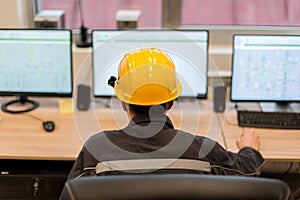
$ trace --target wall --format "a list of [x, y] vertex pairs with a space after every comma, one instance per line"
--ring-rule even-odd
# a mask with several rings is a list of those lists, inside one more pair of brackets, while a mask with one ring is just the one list
[[300, 27], [282, 26], [223, 26], [197, 25], [199, 26], [193, 25], [183, 25], [178, 28], [183, 29], [203, 29], [209, 31], [209, 54], [210, 58], [209, 69], [209, 76], [214, 77], [216, 76], [229, 77], [231, 76], [231, 70], [232, 48], [232, 40], [234, 34], [259, 34], [282, 35], [300, 35]]
[[212, 25], [256, 25], [260, 26], [264, 25], [268, 25], [299, 26], [300, 24], [299, 17], [300, 19], [300, 1], [298, 0], [220, 0], [182, 0], [182, 9], [181, 24], [197, 25], [201, 24]]
[[[140, 10], [141, 14], [138, 26], [141, 27], [161, 27], [162, 11], [162, 5], [161, 0], [99, 0], [82, 0], [82, 9], [84, 20], [86, 26], [92, 29], [116, 29], [117, 27], [115, 15], [118, 10], [126, 9], [133, 10]], [[56, 0], [43, 0], [41, 8], [44, 10], [51, 9], [57, 9], [65, 11], [65, 28], [77, 29], [81, 26], [80, 18], [80, 14], [77, 0], [68, 1]]]
[[34, 4], [32, 0], [0, 0], [0, 6], [1, 4], [0, 11], [0, 28], [29, 28], [33, 27], [34, 8]]
[[17, 0], [0, 0], [0, 6], [1, 4], [0, 11], [0, 27], [3, 28], [14, 28], [19, 26], [18, 12], [17, 5]]

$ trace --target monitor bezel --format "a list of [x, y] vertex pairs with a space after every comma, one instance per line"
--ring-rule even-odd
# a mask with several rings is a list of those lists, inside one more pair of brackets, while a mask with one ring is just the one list
[[291, 35], [285, 34], [287, 35], [279, 34], [233, 34], [232, 41], [232, 53], [231, 70], [231, 74], [230, 93], [230, 101], [233, 102], [260, 102], [279, 103], [295, 103], [300, 102], [300, 100], [279, 100], [261, 99], [233, 99], [232, 95], [233, 95], [232, 89], [233, 87], [233, 80], [234, 72], [233, 74], [234, 68], [235, 45], [235, 37], [240, 36], [273, 36], [282, 37], [280, 36], [287, 37], [299, 37], [300, 39], [300, 35]]
[[42, 31], [61, 32], [68, 32], [70, 37], [70, 63], [70, 74], [71, 88], [70, 92], [66, 93], [61, 92], [55, 93], [57, 92], [31, 92], [21, 91], [23, 92], [17, 91], [1, 91], [0, 89], [0, 96], [5, 96], [28, 97], [32, 96], [33, 97], [72, 97], [73, 95], [73, 62], [72, 39], [72, 30], [70, 29], [42, 29], [24, 28], [20, 29], [14, 28], [0, 28], [0, 31]]
[[[92, 45], [92, 72], [94, 73], [94, 48], [93, 36], [94, 32], [101, 31], [105, 32], [106, 31], [124, 32], [127, 31], [175, 31], [182, 32], [186, 31], [195, 32], [206, 32], [207, 34], [206, 59], [207, 60], [206, 67], [206, 86], [205, 90], [206, 90], [205, 94], [199, 94], [196, 96], [179, 96], [178, 99], [193, 98], [201, 99], [203, 100], [207, 99], [208, 93], [208, 75], [209, 55], [209, 30], [207, 29], [136, 29], [130, 30], [110, 29], [94, 29], [91, 31]], [[116, 95], [96, 95], [94, 90], [95, 80], [94, 74], [93, 73], [92, 77], [93, 87], [93, 96], [96, 98], [109, 98], [116, 97]]]

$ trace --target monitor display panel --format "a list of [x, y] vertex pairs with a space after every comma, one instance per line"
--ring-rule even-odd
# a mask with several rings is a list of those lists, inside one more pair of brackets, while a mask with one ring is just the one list
[[107, 83], [110, 77], [113, 76], [117, 77], [118, 69], [118, 65], [123, 56], [128, 52], [143, 47], [153, 47], [163, 49], [171, 58], [175, 65], [178, 77], [182, 85], [182, 92], [181, 97], [186, 97], [207, 98], [207, 86], [208, 50], [208, 31], [204, 30], [180, 30], [176, 31], [160, 30], [136, 30], [132, 31], [120, 30], [93, 30], [92, 34], [93, 48], [93, 65], [94, 95], [96, 97], [114, 96], [114, 90]]
[[300, 102], [300, 36], [278, 35], [234, 35], [233, 42], [232, 74], [231, 93], [231, 101], [241, 101], [274, 102]]
[[53, 29], [42, 30], [36, 29], [0, 29], [0, 95], [5, 96], [19, 96], [26, 102], [28, 96], [49, 96], [72, 97], [72, 35], [71, 30]]

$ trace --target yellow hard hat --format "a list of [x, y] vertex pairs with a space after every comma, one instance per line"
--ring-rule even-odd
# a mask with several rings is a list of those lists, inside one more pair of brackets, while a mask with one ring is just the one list
[[128, 53], [123, 57], [119, 65], [118, 72], [118, 78], [114, 86], [117, 97], [122, 101], [130, 104], [141, 105], [158, 105], [176, 99], [180, 94], [182, 90], [181, 85], [177, 77], [174, 64], [169, 56], [161, 50], [156, 48], [142, 48], [129, 53]]

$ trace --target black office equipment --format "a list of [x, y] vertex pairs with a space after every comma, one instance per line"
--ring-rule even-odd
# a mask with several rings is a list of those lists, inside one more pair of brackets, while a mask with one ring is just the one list
[[83, 84], [79, 84], [77, 88], [77, 106], [78, 110], [88, 110], [90, 107], [91, 98], [90, 95], [91, 95], [90, 93], [91, 91], [90, 86]]
[[223, 112], [225, 111], [226, 103], [226, 86], [222, 84], [218, 84], [214, 86], [213, 97], [213, 106], [214, 112]]
[[[292, 103], [296, 103], [300, 102], [300, 62], [299, 58], [300, 52], [300, 36], [294, 35], [246, 35], [238, 34], [233, 36], [232, 78], [230, 99], [234, 102], [255, 102], [259, 104], [262, 112], [251, 112], [238, 111], [239, 123], [242, 126], [262, 127], [283, 128], [299, 128], [299, 118], [297, 122], [297, 110], [293, 110]], [[253, 115], [253, 120], [248, 118]], [[244, 109], [249, 111], [249, 108]]]
[[265, 102], [287, 104], [293, 102], [300, 102], [300, 62], [299, 58], [300, 52], [300, 36], [284, 35], [234, 35], [233, 44], [232, 74], [231, 93], [231, 100], [238, 102]]
[[[1, 62], [0, 69], [0, 96], [16, 96], [18, 99], [4, 103], [1, 108], [5, 112], [14, 113], [18, 113], [30, 111], [38, 107], [39, 102], [28, 99], [29, 96], [66, 97], [72, 97], [72, 35], [71, 30], [55, 29], [47, 29], [43, 30], [39, 29], [0, 29], [0, 58]], [[18, 107], [18, 109], [12, 109], [12, 107]]]
[[52, 121], [44, 121], [43, 123], [43, 127], [45, 131], [50, 132], [52, 132], [55, 128], [55, 123]]
[[83, 10], [82, 1], [80, 0], [76, 0], [79, 11], [80, 20], [81, 24], [80, 29], [80, 39], [76, 44], [77, 47], [82, 48], [87, 48], [92, 46], [92, 43], [90, 39], [89, 38], [88, 33], [88, 29], [85, 25], [84, 15]]
[[66, 181], [68, 176], [68, 174], [74, 163], [74, 161], [43, 160], [39, 160], [5, 159], [1, 159], [0, 162], [0, 199], [3, 200], [11, 199], [20, 200], [27, 200], [31, 199], [40, 200], [55, 200], [59, 199], [59, 197]]
[[208, 59], [208, 40], [209, 34], [207, 30], [155, 30], [140, 29], [136, 30], [92, 30], [92, 45], [93, 77], [94, 89], [93, 93], [95, 97], [108, 97], [115, 96], [114, 91], [107, 83], [111, 76], [117, 77], [118, 73], [118, 65], [122, 58], [127, 52], [144, 47], [153, 47], [163, 49], [171, 58], [175, 65], [177, 74], [182, 86], [182, 93], [180, 97], [193, 97], [201, 99], [205, 99], [207, 96], [207, 81]]
[[271, 128], [292, 129], [300, 129], [300, 113], [286, 112], [269, 112], [253, 111], [239, 110], [237, 111], [238, 117], [238, 122], [239, 126], [252, 127]]
[[243, 199], [248, 199], [263, 200], [268, 199], [285, 200], [290, 198], [290, 189], [287, 184], [280, 180], [265, 178], [252, 177], [234, 176], [223, 176], [196, 174], [161, 174], [159, 175], [120, 175], [85, 177], [71, 180], [66, 183], [63, 191], [60, 200], [66, 200], [73, 199], [82, 200], [89, 199], [122, 200], [137, 199], [141, 200], [170, 199], [175, 200], [218, 199], [222, 200]]

